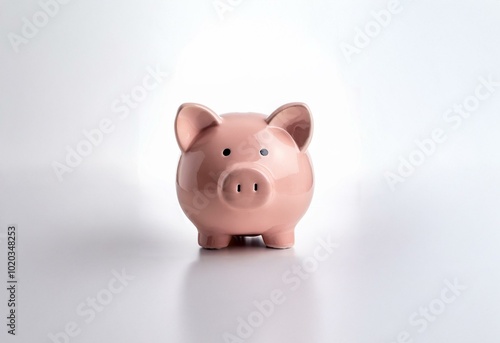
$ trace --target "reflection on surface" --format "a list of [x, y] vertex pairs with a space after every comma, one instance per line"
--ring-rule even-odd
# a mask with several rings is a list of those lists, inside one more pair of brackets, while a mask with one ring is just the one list
[[[266, 248], [260, 237], [250, 238], [234, 238], [229, 248], [220, 250], [208, 250], [200, 249], [198, 259], [189, 266], [184, 282], [181, 306], [183, 322], [183, 336], [185, 341], [221, 342], [242, 339], [243, 341], [296, 342], [314, 341], [315, 331], [316, 303], [314, 278], [309, 278], [298, 285], [290, 280], [292, 266], [300, 264], [300, 260], [293, 249], [279, 250]], [[289, 277], [283, 280], [284, 275]]]

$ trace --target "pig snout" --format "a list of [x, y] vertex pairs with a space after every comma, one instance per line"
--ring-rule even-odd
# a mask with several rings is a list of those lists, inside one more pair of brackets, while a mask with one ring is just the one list
[[219, 189], [221, 193], [221, 197], [231, 206], [236, 208], [249, 209], [256, 208], [265, 204], [270, 198], [272, 189], [271, 180], [268, 176], [266, 171], [260, 170], [256, 168], [248, 167], [237, 168], [222, 174], [219, 183]]

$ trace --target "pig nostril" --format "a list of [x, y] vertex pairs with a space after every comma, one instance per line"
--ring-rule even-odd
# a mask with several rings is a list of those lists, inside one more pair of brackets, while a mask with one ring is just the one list
[[257, 183], [255, 183], [254, 186], [254, 191], [257, 191], [258, 187]]
[[241, 191], [241, 187], [239, 183], [237, 186], [237, 192], [240, 192]]

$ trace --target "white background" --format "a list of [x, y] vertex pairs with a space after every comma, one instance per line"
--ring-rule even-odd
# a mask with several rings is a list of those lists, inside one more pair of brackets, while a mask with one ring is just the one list
[[[237, 334], [239, 316], [246, 320], [275, 288], [282, 291], [285, 298], [245, 342], [349, 342], [462, 342], [498, 342], [500, 335], [499, 249], [500, 161], [500, 88], [498, 84], [459, 125], [444, 121], [444, 113], [474, 96], [481, 78], [500, 81], [500, 3], [493, 1], [401, 1], [383, 28], [379, 24], [366, 45], [347, 57], [341, 46], [352, 45], [367, 25], [373, 30], [374, 14], [391, 7], [387, 1], [232, 1], [231, 9], [220, 16], [212, 1], [73, 1], [59, 6], [36, 33], [14, 48], [9, 39], [14, 33], [22, 37], [23, 17], [31, 22], [41, 8], [37, 1], [1, 1], [0, 16], [0, 172], [0, 341], [51, 342], [49, 335], [60, 333], [73, 321], [78, 326], [75, 337], [66, 339], [60, 334], [58, 342], [224, 342], [223, 333]], [[195, 229], [179, 208], [175, 193], [175, 175], [179, 152], [172, 127], [178, 105], [186, 101], [202, 103], [217, 112], [259, 112], [268, 114], [285, 102], [307, 102], [313, 113], [316, 127], [310, 149], [316, 176], [315, 196], [308, 212], [296, 229], [296, 247], [288, 250], [267, 250], [258, 237], [222, 251], [204, 251], [197, 246]], [[18, 226], [18, 298], [16, 338], [7, 334], [6, 231], [10, 223]], [[59, 180], [53, 167], [54, 163], [66, 164], [67, 148], [74, 149], [86, 139], [82, 131], [96, 130], [105, 117], [115, 126], [83, 159]], [[115, 270], [135, 277], [90, 320], [76, 311], [89, 298], [104, 297]], [[121, 97], [139, 87], [152, 68], [167, 74], [123, 118], [112, 108]], [[338, 246], [293, 290], [286, 277], [305, 261], [311, 262], [320, 240], [334, 240]], [[391, 188], [385, 176], [387, 172], [397, 173], [401, 162], [412, 157], [424, 156], [416, 167]], [[420, 154], [415, 140], [427, 140], [437, 128], [447, 137], [427, 155]], [[467, 287], [449, 301], [448, 281]], [[419, 313], [431, 306], [428, 320]]]

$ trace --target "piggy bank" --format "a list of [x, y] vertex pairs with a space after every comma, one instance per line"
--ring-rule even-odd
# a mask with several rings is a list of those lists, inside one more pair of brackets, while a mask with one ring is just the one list
[[256, 236], [261, 235], [266, 246], [272, 248], [288, 248], [294, 245], [294, 228], [309, 206], [313, 193], [313, 173], [310, 158], [307, 149], [312, 137], [312, 118], [308, 107], [301, 103], [292, 103], [281, 106], [269, 116], [256, 113], [230, 113], [219, 116], [207, 107], [197, 104], [187, 103], [180, 106], [175, 121], [176, 139], [182, 152], [177, 169], [176, 188], [181, 208], [198, 230], [198, 242], [201, 247], [209, 249], [220, 249], [228, 246], [233, 236]]

